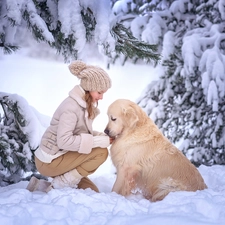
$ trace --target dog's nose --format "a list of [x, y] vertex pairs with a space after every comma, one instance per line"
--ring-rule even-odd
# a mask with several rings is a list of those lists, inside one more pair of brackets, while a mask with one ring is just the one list
[[109, 135], [109, 130], [107, 129], [105, 129], [104, 132], [105, 133], [108, 135]]

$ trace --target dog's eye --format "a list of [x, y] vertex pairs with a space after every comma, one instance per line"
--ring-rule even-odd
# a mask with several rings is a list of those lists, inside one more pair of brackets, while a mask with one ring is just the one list
[[111, 120], [114, 121], [116, 121], [116, 118], [113, 118], [111, 115]]

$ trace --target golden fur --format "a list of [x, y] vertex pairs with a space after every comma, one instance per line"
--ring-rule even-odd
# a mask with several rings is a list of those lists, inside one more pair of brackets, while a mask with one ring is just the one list
[[162, 200], [169, 192], [180, 191], [191, 191], [202, 190], [207, 188], [201, 175], [194, 165], [165, 137], [154, 123], [141, 108], [135, 103], [125, 99], [119, 99], [112, 103], [109, 107], [107, 112], [109, 120], [105, 130], [106, 135], [107, 134], [115, 139], [111, 146], [111, 159], [117, 170], [117, 177], [112, 190], [121, 195], [126, 196], [133, 192], [131, 191], [140, 190], [144, 197], [152, 201]]

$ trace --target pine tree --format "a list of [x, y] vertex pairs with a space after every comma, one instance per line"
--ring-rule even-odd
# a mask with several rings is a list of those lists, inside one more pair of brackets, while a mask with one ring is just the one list
[[87, 1], [77, 0], [61, 0], [57, 1], [51, 0], [21, 0], [9, 1], [4, 0], [0, 2], [0, 46], [7, 52], [11, 52], [19, 47], [16, 43], [16, 33], [18, 28], [26, 26], [31, 30], [33, 35], [39, 42], [43, 41], [47, 43], [59, 53], [63, 55], [66, 62], [83, 57], [82, 53], [88, 46], [96, 50], [101, 49], [99, 54], [103, 54], [108, 58], [108, 62], [111, 63], [116, 60], [116, 56], [124, 54], [126, 58], [130, 58], [136, 61], [141, 59], [147, 62], [152, 62], [157, 63], [160, 57], [157, 51], [157, 46], [139, 40], [132, 36], [131, 32], [122, 25], [117, 23], [115, 16], [111, 15], [110, 1], [100, 0]]
[[[37, 172], [34, 162], [34, 156], [33, 151], [38, 147], [37, 143], [32, 142], [32, 135], [36, 135], [35, 133], [29, 132], [29, 128], [36, 119], [33, 117], [29, 118], [32, 114], [28, 104], [25, 99], [17, 95], [12, 95], [5, 93], [0, 92], [0, 104], [3, 114], [2, 116], [0, 113], [0, 186], [4, 186], [9, 184], [18, 182], [23, 179], [26, 179], [26, 172], [28, 177], [32, 173]], [[29, 112], [29, 116], [27, 115], [27, 111]]]
[[223, 125], [225, 122], [224, 106], [225, 86], [224, 74], [225, 70], [224, 43], [225, 38], [223, 33], [224, 29], [223, 22], [225, 18], [224, 9], [225, 5], [223, 1], [175, 1], [166, 9], [155, 12], [165, 23], [168, 28], [163, 36], [162, 51], [162, 75], [160, 79], [146, 88], [145, 94], [138, 102], [154, 120], [161, 129], [164, 134], [173, 142], [180, 146], [180, 149], [197, 165], [203, 164], [207, 165], [220, 164], [225, 164], [225, 130]]

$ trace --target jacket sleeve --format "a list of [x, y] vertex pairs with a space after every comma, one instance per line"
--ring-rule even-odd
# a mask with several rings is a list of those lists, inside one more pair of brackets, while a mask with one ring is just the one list
[[72, 112], [66, 112], [61, 115], [58, 126], [57, 137], [57, 144], [60, 149], [62, 149], [70, 151], [77, 151], [81, 153], [85, 152], [86, 154], [91, 152], [91, 150], [93, 147], [93, 136], [90, 134], [83, 134], [77, 135], [73, 134], [74, 129], [76, 126], [78, 120], [76, 115], [75, 113], [71, 111]]

